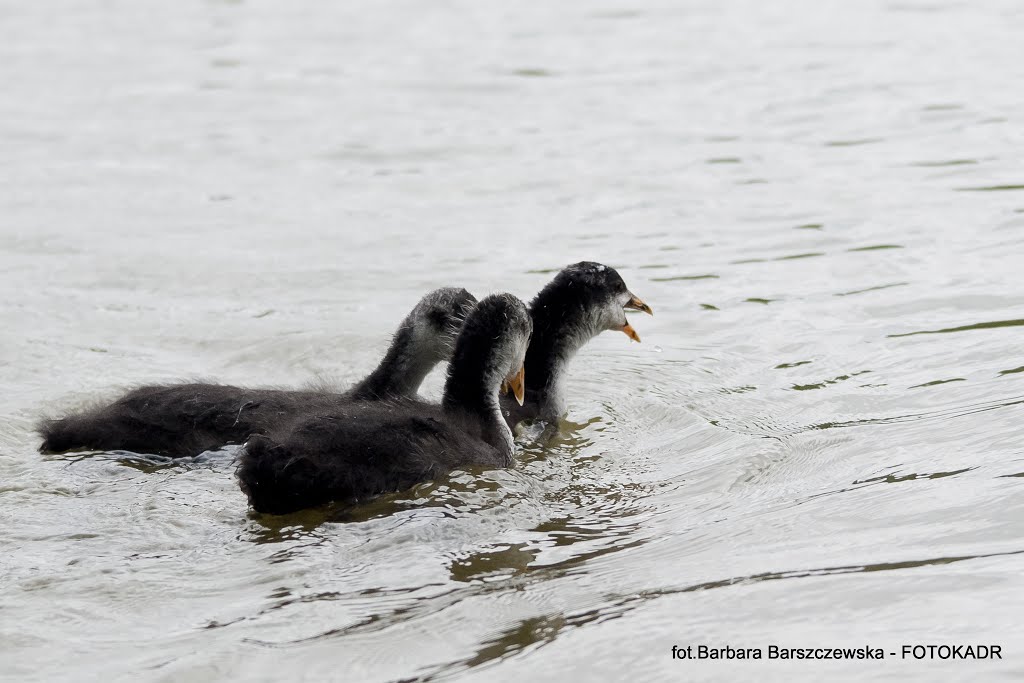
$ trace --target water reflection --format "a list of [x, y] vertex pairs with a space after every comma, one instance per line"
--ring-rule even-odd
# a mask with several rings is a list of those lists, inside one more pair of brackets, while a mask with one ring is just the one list
[[818, 430], [832, 429], [870, 425], [895, 424], [910, 422], [945, 420], [974, 415], [985, 412], [1024, 404], [1024, 398], [1017, 397], [1007, 400], [1000, 400], [979, 404], [951, 407], [928, 412], [913, 414], [883, 417], [867, 418], [842, 422], [826, 422], [809, 426], [807, 429]]
[[834, 296], [840, 297], [866, 293], [888, 289], [896, 287], [908, 286], [911, 283], [905, 282], [898, 282], [896, 283], [892, 283], [880, 285], [844, 292], [834, 294]]
[[[265, 515], [249, 510], [248, 515], [252, 521], [238, 538], [256, 544], [305, 543], [321, 543], [327, 535], [318, 531], [322, 525], [333, 520], [338, 516], [345, 514], [331, 505], [304, 510], [286, 515]], [[283, 561], [302, 552], [290, 546], [272, 556], [272, 561]]]
[[921, 388], [941, 385], [949, 383], [954, 382], [966, 381], [965, 378], [950, 378], [948, 379], [943, 379], [935, 380], [927, 382], [920, 384], [910, 386], [909, 389]]
[[527, 547], [525, 543], [481, 549], [453, 560], [450, 567], [452, 580], [464, 582], [489, 581], [507, 579], [515, 575], [525, 573], [530, 563], [536, 559], [539, 550]]
[[629, 609], [635, 609], [639, 603], [645, 603], [668, 596], [699, 591], [720, 589], [760, 582], [862, 573], [897, 571], [997, 557], [1012, 557], [1024, 554], [1024, 550], [1007, 551], [983, 554], [955, 556], [942, 556], [920, 559], [859, 565], [831, 566], [819, 568], [768, 572], [742, 576], [736, 576], [639, 594], [634, 596], [622, 596], [619, 603], [620, 610], [616, 616], [620, 616]]
[[857, 376], [872, 372], [869, 370], [861, 370], [851, 373], [842, 375], [816, 383], [804, 384], [794, 384], [789, 388], [799, 391], [805, 391], [819, 389], [845, 381]]
[[548, 645], [569, 630], [622, 617], [646, 604], [669, 596], [748, 585], [762, 582], [863, 573], [898, 571], [933, 566], [939, 566], [974, 560], [997, 557], [1013, 557], [1024, 553], [1024, 549], [996, 553], [956, 556], [944, 556], [913, 560], [762, 573], [701, 582], [676, 588], [669, 588], [628, 595], [605, 595], [602, 606], [582, 611], [567, 613], [559, 612], [523, 619], [485, 640], [472, 656], [439, 666], [410, 680], [427, 681], [450, 677], [474, 668], [483, 668]]
[[930, 334], [942, 334], [976, 330], [991, 329], [1020, 326], [1024, 325], [1024, 319], [985, 322], [955, 327], [932, 330], [926, 330], [887, 335], [891, 338]]
[[974, 470], [977, 467], [968, 467], [951, 471], [928, 473], [912, 473], [904, 475], [891, 474], [854, 481], [853, 484], [879, 483], [899, 483], [921, 479], [939, 479], [954, 476]]
[[470, 657], [435, 668], [410, 680], [426, 682], [454, 676], [472, 669], [495, 664], [528, 649], [535, 649], [553, 641], [567, 627], [578, 626], [588, 623], [594, 619], [579, 619], [570, 621], [562, 613], [549, 616], [528, 618], [520, 621], [484, 641], [476, 652]]

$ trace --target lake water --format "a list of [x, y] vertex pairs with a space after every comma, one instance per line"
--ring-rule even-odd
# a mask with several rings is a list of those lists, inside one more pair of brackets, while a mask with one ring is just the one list
[[[1024, 677], [1024, 448], [1020, 434], [1024, 405], [1024, 118], [1024, 6], [1017, 2], [878, 1], [469, 3], [83, 0], [53, 4], [4, 2], [0, 15], [0, 385], [0, 676], [13, 681], [781, 680], [988, 679]], [[586, 347], [572, 366], [570, 408], [561, 438], [543, 448], [523, 437], [515, 470], [460, 473], [344, 513], [317, 511], [276, 519], [248, 513], [228, 450], [175, 465], [118, 454], [39, 456], [33, 423], [142, 383], [187, 378], [291, 386], [324, 379], [346, 385], [374, 365], [397, 322], [426, 289], [447, 285], [532, 296], [560, 266], [587, 258], [614, 265], [657, 315], [631, 317], [644, 343], [606, 333]], [[884, 662], [674, 661], [672, 645], [881, 647]], [[904, 644], [1001, 644], [1003, 661], [901, 660]], [[438, 398], [443, 375], [434, 373], [423, 393]]]

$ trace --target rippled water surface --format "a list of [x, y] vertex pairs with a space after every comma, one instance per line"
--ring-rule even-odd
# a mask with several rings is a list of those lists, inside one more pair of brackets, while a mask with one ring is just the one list
[[[2, 4], [0, 56], [0, 520], [0, 672], [9, 680], [561, 680], [987, 678], [1024, 676], [1024, 447], [1020, 436], [1024, 401], [1024, 119], [1024, 6], [1016, 2], [781, 2], [333, 3], [252, 1], [84, 2]], [[613, 264], [657, 316], [632, 318], [644, 344], [606, 333], [587, 346], [572, 366], [570, 409], [559, 440], [541, 447], [524, 434], [515, 470], [463, 472], [360, 507], [275, 518], [250, 514], [234, 479], [231, 450], [173, 464], [119, 454], [39, 456], [32, 423], [141, 383], [186, 377], [293, 387], [309, 381], [351, 382], [372, 367], [395, 324], [426, 289], [446, 285], [532, 296], [562, 265], [587, 258]], [[1002, 644], [1003, 662], [693, 663], [671, 660], [672, 645], [846, 646], [977, 642]], [[439, 396], [440, 372], [424, 391]]]

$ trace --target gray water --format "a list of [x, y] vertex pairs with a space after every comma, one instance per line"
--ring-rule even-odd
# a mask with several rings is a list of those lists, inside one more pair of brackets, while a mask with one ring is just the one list
[[[998, 679], [1024, 676], [1024, 495], [1022, 491], [1024, 192], [1024, 6], [1016, 2], [877, 1], [469, 3], [83, 0], [57, 3], [3, 2], [0, 14], [0, 671], [10, 681], [730, 680]], [[426, 289], [447, 285], [532, 296], [560, 266], [588, 258], [614, 265], [657, 315], [631, 317], [643, 344], [607, 332], [586, 347], [572, 366], [570, 407], [561, 437], [544, 448], [523, 435], [515, 470], [461, 472], [342, 514], [319, 510], [281, 519], [250, 514], [234, 479], [231, 450], [172, 465], [122, 454], [39, 456], [34, 420], [115, 396], [126, 386], [183, 378], [282, 386], [355, 380], [375, 364], [395, 324]], [[882, 662], [689, 662], [672, 659], [671, 647], [881, 646]], [[999, 643], [1002, 662], [904, 661], [887, 653], [924, 643]], [[439, 396], [441, 371], [429, 377], [424, 395]]]

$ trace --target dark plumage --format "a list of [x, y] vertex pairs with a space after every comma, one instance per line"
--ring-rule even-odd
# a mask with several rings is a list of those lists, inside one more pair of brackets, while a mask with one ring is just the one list
[[512, 295], [502, 294], [484, 298], [466, 320], [450, 363], [442, 402], [439, 407], [414, 401], [393, 401], [344, 405], [320, 415], [300, 420], [267, 436], [253, 436], [243, 449], [238, 470], [240, 485], [253, 508], [260, 512], [281, 514], [335, 500], [353, 502], [386, 492], [400, 490], [468, 465], [506, 467], [512, 464], [513, 438], [501, 415], [497, 394], [502, 382], [520, 372], [533, 326], [524, 304]]
[[443, 288], [426, 295], [401, 323], [385, 356], [373, 372], [345, 393], [314, 389], [296, 391], [200, 383], [145, 386], [133, 390], [113, 402], [57, 419], [45, 420], [38, 426], [43, 438], [41, 452], [62, 452], [73, 449], [120, 450], [177, 457], [192, 456], [227, 444], [240, 443], [254, 433], [264, 432], [299, 415], [319, 413], [350, 402], [414, 397], [424, 378], [438, 362], [450, 358], [461, 324], [477, 300], [465, 289]]
[[630, 292], [616, 269], [594, 262], [580, 262], [564, 268], [534, 298], [529, 308], [534, 330], [526, 357], [526, 365], [531, 375], [523, 406], [519, 405], [508, 396], [502, 396], [503, 412], [510, 428], [523, 420], [535, 418], [556, 424], [566, 410], [564, 383], [569, 362], [589, 340], [606, 330], [624, 331], [631, 339], [640, 342], [639, 337], [625, 318], [625, 310], [637, 310], [652, 314], [651, 308]]

